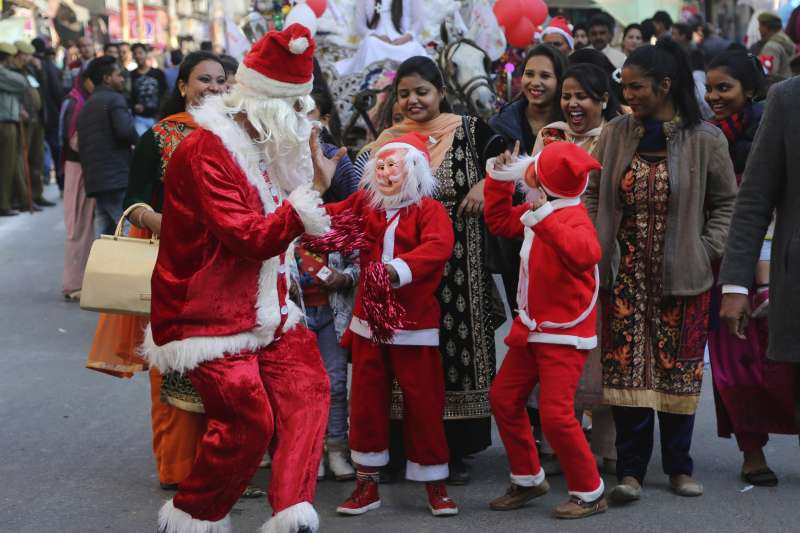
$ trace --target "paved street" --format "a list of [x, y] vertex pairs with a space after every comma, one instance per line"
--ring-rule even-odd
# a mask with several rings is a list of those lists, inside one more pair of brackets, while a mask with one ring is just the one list
[[[60, 204], [39, 214], [0, 219], [0, 329], [0, 532], [33, 533], [154, 532], [157, 509], [169, 495], [159, 488], [150, 449], [149, 386], [145, 374], [123, 381], [83, 368], [98, 316], [63, 300], [60, 294], [64, 228]], [[549, 518], [549, 510], [566, 498], [563, 477], [552, 478], [552, 493], [519, 511], [499, 514], [488, 510], [487, 501], [503, 492], [507, 484], [507, 467], [499, 438], [495, 435], [493, 447], [473, 460], [474, 483], [450, 491], [461, 507], [461, 515], [448, 519], [433, 519], [425, 507], [424, 488], [407, 482], [382, 488], [383, 508], [360, 518], [337, 518], [333, 509], [349, 494], [352, 484], [326, 481], [319, 485], [316, 506], [321, 516], [321, 531], [327, 533], [383, 532], [390, 533], [469, 531], [493, 532], [558, 531], [765, 532], [800, 530], [800, 453], [797, 437], [775, 436], [766, 447], [767, 458], [781, 480], [778, 488], [746, 490], [738, 475], [741, 460], [734, 441], [716, 438], [713, 400], [707, 380], [696, 425], [693, 449], [697, 478], [705, 484], [707, 494], [697, 499], [681, 499], [668, 492], [658, 453], [654, 458], [643, 500], [625, 509], [613, 508], [604, 515], [577, 522], [557, 522]], [[237, 532], [253, 532], [270, 514], [264, 501], [241, 501], [233, 511], [233, 523]], [[265, 486], [269, 470], [261, 470], [256, 481]], [[54, 199], [58, 192], [51, 185], [47, 197]]]

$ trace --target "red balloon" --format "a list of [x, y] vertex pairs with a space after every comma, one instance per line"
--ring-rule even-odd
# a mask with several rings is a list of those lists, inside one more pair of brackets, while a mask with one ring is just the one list
[[327, 8], [327, 0], [307, 0], [306, 2], [311, 9], [318, 18], [323, 15]]
[[524, 0], [497, 0], [493, 7], [493, 11], [497, 19], [499, 25], [507, 28], [513, 25], [520, 17], [524, 16]]
[[524, 5], [524, 11], [523, 16], [527, 17], [535, 25], [540, 25], [548, 18], [548, 8], [543, 0], [525, 0]]
[[505, 33], [508, 43], [515, 48], [525, 48], [531, 44], [535, 35], [536, 27], [527, 17], [522, 17], [512, 26], [506, 29]]

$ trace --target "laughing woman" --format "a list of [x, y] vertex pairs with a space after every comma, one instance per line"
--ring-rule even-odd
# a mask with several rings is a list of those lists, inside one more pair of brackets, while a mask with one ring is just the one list
[[[442, 311], [440, 350], [443, 360], [446, 395], [445, 427], [451, 459], [450, 470], [451, 482], [465, 483], [469, 477], [463, 458], [491, 445], [491, 425], [488, 392], [495, 373], [495, 330], [505, 319], [495, 286], [485, 262], [486, 233], [483, 218], [483, 179], [486, 159], [501, 153], [506, 144], [488, 125], [473, 117], [464, 117], [445, 112], [443, 78], [436, 64], [427, 57], [412, 57], [398, 68], [394, 84], [394, 93], [404, 120], [383, 132], [372, 146], [372, 153], [385, 144], [406, 133], [415, 132], [428, 136], [432, 170], [437, 180], [436, 198], [444, 205], [452, 221], [455, 235], [454, 253], [446, 265], [438, 296]], [[394, 418], [402, 417], [402, 396], [396, 388], [392, 408]]]
[[704, 351], [708, 329], [710, 294], [714, 279], [711, 264], [721, 258], [735, 199], [736, 183], [725, 137], [716, 127], [702, 121], [693, 88], [694, 84], [684, 51], [672, 41], [666, 38], [654, 46], [647, 45], [632, 52], [622, 68], [623, 93], [634, 114], [618, 117], [606, 125], [594, 153], [604, 168], [592, 175], [584, 200], [595, 223], [604, 254], [599, 266], [603, 301], [603, 325], [602, 346], [604, 401], [611, 405], [616, 426], [617, 474], [620, 484], [609, 493], [613, 502], [622, 503], [638, 499], [652, 452], [655, 417], [659, 419], [663, 469], [674, 492], [682, 496], [700, 496], [704, 487], [692, 479], [693, 463], [689, 452], [704, 368]]
[[[507, 105], [489, 121], [493, 129], [505, 137], [509, 151], [516, 142], [520, 142], [520, 154], [531, 154], [538, 134], [544, 127], [562, 118], [560, 103], [560, 91], [563, 74], [567, 67], [567, 58], [556, 49], [548, 45], [537, 45], [530, 50], [517, 68], [522, 70], [521, 85], [521, 93], [517, 99]], [[502, 276], [507, 301], [512, 305], [516, 300], [518, 276], [519, 253], [522, 241], [490, 235], [488, 241], [489, 250], [488, 259], [490, 269]], [[521, 201], [521, 197], [515, 196], [515, 201]]]

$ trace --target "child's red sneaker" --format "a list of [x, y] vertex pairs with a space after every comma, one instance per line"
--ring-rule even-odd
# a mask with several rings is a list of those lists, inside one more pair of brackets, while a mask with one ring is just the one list
[[459, 510], [457, 505], [447, 494], [445, 483], [442, 481], [437, 482], [430, 482], [426, 483], [426, 489], [428, 494], [429, 504], [429, 508], [434, 516], [450, 516], [458, 514]]
[[372, 479], [357, 479], [356, 487], [352, 494], [342, 505], [337, 508], [337, 513], [345, 515], [360, 515], [380, 507], [381, 503], [378, 490], [378, 482]]

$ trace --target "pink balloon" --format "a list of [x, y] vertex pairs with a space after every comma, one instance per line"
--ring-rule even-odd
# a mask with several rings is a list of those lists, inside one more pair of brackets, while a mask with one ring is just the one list
[[307, 0], [306, 4], [307, 3], [314, 13], [318, 18], [323, 15], [327, 8], [327, 0]]
[[548, 18], [548, 8], [546, 4], [543, 0], [524, 0], [524, 11], [523, 16], [527, 17], [534, 25], [540, 25]]
[[497, 19], [499, 25], [507, 28], [513, 25], [520, 17], [524, 16], [524, 4], [525, 0], [497, 0], [493, 7], [493, 11]]
[[536, 25], [532, 23], [530, 19], [526, 17], [521, 17], [514, 25], [506, 29], [505, 33], [508, 43], [515, 48], [524, 48], [528, 46], [532, 43], [536, 29]]

